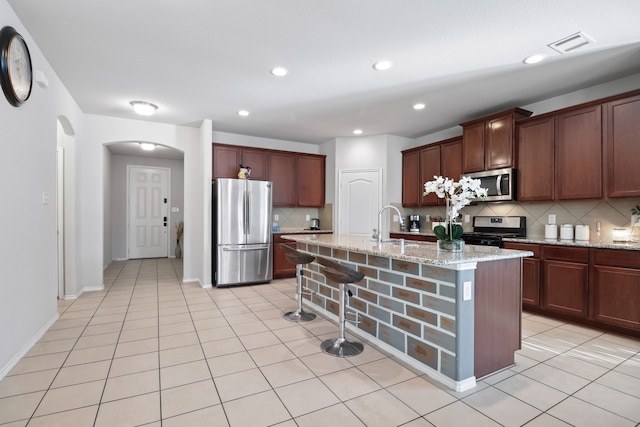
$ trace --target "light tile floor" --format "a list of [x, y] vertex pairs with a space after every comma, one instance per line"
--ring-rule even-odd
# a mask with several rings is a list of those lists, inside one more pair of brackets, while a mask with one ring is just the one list
[[193, 284], [181, 285], [182, 267], [180, 260], [156, 259], [112, 263], [105, 272], [105, 291], [84, 293], [78, 300], [59, 302], [60, 318], [0, 383], [0, 423], [3, 427], [42, 426], [171, 426], [285, 426], [533, 426], [640, 426], [640, 341], [524, 313], [523, 344], [515, 366], [481, 380], [473, 390], [456, 394], [367, 344], [363, 354], [345, 360], [323, 354], [318, 347], [324, 338], [337, 336], [338, 326], [320, 317], [310, 323], [298, 324], [282, 320], [282, 313], [294, 308], [294, 279], [274, 281], [270, 284], [205, 290]]

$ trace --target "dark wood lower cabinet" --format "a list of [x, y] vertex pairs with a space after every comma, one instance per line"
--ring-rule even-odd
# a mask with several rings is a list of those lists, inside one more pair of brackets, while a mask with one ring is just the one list
[[[285, 241], [281, 239], [281, 242], [276, 243], [274, 239], [273, 248], [273, 278], [277, 279], [295, 277], [296, 270], [296, 266], [288, 261], [285, 256], [285, 251], [279, 246]], [[292, 248], [296, 249], [296, 244], [290, 241], [286, 241], [285, 245]]]
[[587, 317], [587, 297], [588, 275], [588, 268], [587, 264], [583, 264], [561, 261], [549, 260], [543, 261], [543, 307], [548, 310], [578, 317]]
[[[292, 278], [296, 277], [296, 265], [291, 263], [286, 259], [284, 250], [280, 246], [283, 242], [285, 245], [295, 249], [296, 247], [296, 243], [290, 240], [280, 237], [288, 233], [275, 233], [273, 236], [273, 279]], [[331, 232], [321, 232], [297, 233], [295, 234], [331, 234]]]
[[535, 313], [628, 335], [640, 337], [640, 252], [635, 250], [590, 248], [580, 248], [556, 245], [525, 244], [510, 242], [506, 242], [504, 248], [533, 251], [536, 256], [523, 259], [522, 300], [523, 308]]
[[606, 324], [634, 330], [640, 332], [640, 252], [632, 251], [601, 249], [594, 249], [591, 254], [590, 289], [590, 319]]

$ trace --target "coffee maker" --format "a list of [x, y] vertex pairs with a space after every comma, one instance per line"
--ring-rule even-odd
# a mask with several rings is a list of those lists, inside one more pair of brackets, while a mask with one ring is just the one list
[[420, 220], [420, 215], [414, 214], [413, 215], [409, 215], [409, 231], [412, 232], [419, 232], [421, 227]]

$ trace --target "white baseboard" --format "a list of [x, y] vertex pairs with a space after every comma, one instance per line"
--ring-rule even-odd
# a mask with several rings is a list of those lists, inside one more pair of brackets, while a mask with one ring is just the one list
[[27, 353], [39, 340], [47, 331], [50, 327], [59, 317], [57, 312], [54, 317], [48, 321], [24, 347], [4, 366], [0, 370], [0, 380], [2, 380], [8, 373]]

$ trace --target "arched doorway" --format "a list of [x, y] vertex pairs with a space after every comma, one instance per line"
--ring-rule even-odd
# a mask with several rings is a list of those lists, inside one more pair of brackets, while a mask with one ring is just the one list
[[184, 219], [184, 153], [176, 149], [151, 142], [143, 142], [155, 146], [154, 150], [149, 151], [142, 149], [141, 142], [123, 141], [106, 144], [104, 179], [105, 184], [104, 217], [104, 245], [105, 265], [114, 260], [125, 260], [131, 258], [130, 237], [130, 202], [128, 172], [133, 167], [150, 170], [161, 169], [169, 171], [169, 188], [166, 205], [166, 230], [168, 237], [168, 248], [167, 255], [171, 257], [175, 256], [176, 238], [176, 225]]

